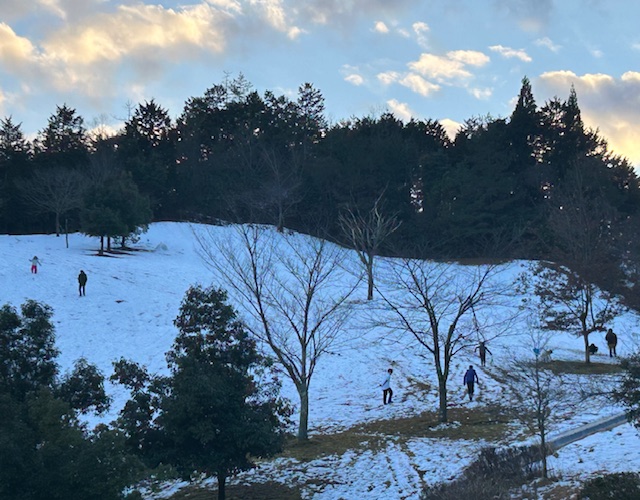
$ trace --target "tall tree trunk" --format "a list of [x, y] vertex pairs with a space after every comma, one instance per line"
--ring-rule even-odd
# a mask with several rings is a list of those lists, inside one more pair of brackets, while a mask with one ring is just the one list
[[100, 246], [99, 255], [101, 255], [101, 257], [104, 253], [104, 236], [101, 236], [100, 239]]
[[226, 474], [223, 472], [218, 471], [217, 475], [218, 489], [218, 500], [225, 500], [226, 496], [225, 485], [226, 487]]
[[60, 235], [60, 215], [57, 211], [55, 214], [55, 216], [56, 236], [59, 237]]
[[370, 257], [367, 262], [366, 268], [368, 284], [367, 300], [373, 300], [374, 282], [373, 259], [373, 257]]
[[446, 382], [443, 378], [439, 377], [438, 385], [439, 399], [439, 418], [440, 422], [445, 423], [448, 421], [448, 414], [447, 401], [448, 403]]
[[309, 408], [309, 404], [308, 387], [299, 387], [298, 391], [300, 399], [300, 413], [298, 433], [298, 441], [306, 441], [308, 438], [308, 426]]
[[546, 432], [544, 428], [541, 431], [541, 446], [540, 453], [541, 451], [542, 473], [542, 477], [546, 479], [548, 476], [547, 453], [548, 454], [546, 438]]
[[589, 364], [590, 362], [589, 341], [589, 335], [587, 332], [583, 332], [583, 336], [585, 349], [585, 363]]

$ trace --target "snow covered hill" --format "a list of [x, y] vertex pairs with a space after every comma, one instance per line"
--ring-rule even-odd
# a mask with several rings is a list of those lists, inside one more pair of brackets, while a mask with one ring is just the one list
[[[164, 356], [177, 333], [173, 323], [185, 292], [191, 284], [212, 285], [213, 276], [200, 256], [194, 232], [207, 230], [215, 238], [233, 240], [234, 228], [163, 222], [152, 224], [131, 252], [97, 257], [98, 240], [75, 234], [69, 236], [70, 244], [66, 249], [64, 238], [50, 235], [0, 236], [0, 304], [10, 303], [18, 308], [26, 299], [34, 299], [52, 306], [62, 371], [69, 369], [80, 356], [97, 365], [107, 377], [112, 371], [111, 363], [122, 357], [142, 363], [155, 373], [167, 370]], [[413, 416], [437, 408], [436, 380], [431, 359], [408, 337], [390, 336], [374, 328], [364, 328], [367, 305], [365, 283], [355, 296], [356, 317], [345, 345], [322, 358], [311, 385], [310, 434], [341, 431], [359, 423]], [[277, 480], [304, 483], [309, 478], [330, 476], [332, 483], [305, 489], [305, 497], [319, 499], [416, 498], [423, 481], [433, 482], [454, 476], [472, 459], [483, 442], [450, 441], [421, 437], [400, 444], [390, 439], [381, 449], [362, 453], [349, 452], [312, 463], [265, 463], [257, 470], [241, 476], [238, 480], [265, 481], [272, 467], [291, 469], [291, 476], [279, 472]], [[486, 368], [480, 368], [473, 350], [461, 353], [454, 363], [450, 382], [452, 406], [484, 405], [493, 402], [506, 402], [503, 387], [492, 376], [495, 367], [518, 355], [530, 354], [532, 345], [524, 320], [490, 343], [491, 354]], [[638, 451], [626, 453], [624, 462], [613, 458], [603, 461], [619, 436], [628, 450], [631, 443], [640, 443], [633, 428], [625, 426], [606, 433], [606, 437], [591, 436], [584, 450], [579, 442], [564, 449], [551, 464], [554, 470], [568, 478], [598, 470], [637, 470], [640, 464]], [[625, 356], [638, 348], [638, 318], [629, 312], [611, 325], [619, 335], [618, 353]], [[555, 359], [582, 360], [582, 341], [568, 335], [555, 335], [549, 344]], [[558, 432], [621, 410], [615, 407], [601, 406], [567, 416]], [[465, 402], [461, 379], [467, 365], [475, 364], [482, 383], [475, 402]], [[100, 417], [90, 417], [89, 425], [112, 420], [125, 402], [125, 392], [109, 384], [107, 388], [114, 401], [111, 413]], [[383, 406], [379, 385], [388, 367], [394, 367], [394, 404]], [[502, 279], [509, 285], [527, 263], [505, 264]], [[83, 269], [89, 277], [84, 298], [78, 295], [77, 275]], [[296, 390], [285, 378], [284, 395], [297, 402]], [[35, 255], [42, 262], [37, 274], [30, 273], [30, 260]], [[357, 256], [348, 251], [346, 266], [359, 267]], [[605, 351], [604, 340], [595, 335], [594, 340]], [[599, 354], [597, 361], [612, 362], [609, 358]], [[589, 451], [598, 448], [597, 461]]]

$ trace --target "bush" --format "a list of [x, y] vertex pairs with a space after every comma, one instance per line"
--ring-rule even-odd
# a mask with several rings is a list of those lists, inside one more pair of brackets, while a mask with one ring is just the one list
[[583, 500], [637, 500], [640, 496], [640, 474], [627, 472], [619, 473], [609, 474], [591, 479], [585, 482], [579, 494], [579, 498]]
[[510, 491], [522, 485], [536, 475], [535, 465], [539, 459], [539, 451], [537, 447], [527, 447], [500, 449], [490, 447], [482, 449], [479, 456], [464, 472], [461, 477], [451, 482], [428, 486], [422, 491], [421, 500], [459, 500], [463, 498], [471, 498], [475, 500], [506, 500], [511, 499]]

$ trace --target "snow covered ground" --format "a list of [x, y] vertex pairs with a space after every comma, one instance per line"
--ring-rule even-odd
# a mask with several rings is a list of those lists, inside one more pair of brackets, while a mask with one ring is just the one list
[[[155, 223], [135, 246], [138, 251], [98, 258], [98, 241], [78, 234], [70, 235], [70, 246], [66, 249], [64, 237], [45, 235], [14, 236], [0, 235], [0, 304], [10, 303], [18, 308], [26, 299], [35, 299], [53, 307], [61, 367], [64, 372], [81, 356], [96, 364], [107, 376], [112, 372], [112, 362], [122, 357], [145, 364], [151, 372], [166, 372], [165, 354], [177, 334], [173, 323], [186, 290], [193, 284], [211, 285], [213, 277], [198, 253], [194, 231], [202, 231], [206, 228], [182, 223]], [[366, 422], [412, 416], [437, 408], [436, 378], [432, 364], [425, 352], [407, 337], [391, 337], [376, 329], [358, 328], [356, 321], [345, 345], [321, 359], [311, 384], [310, 433], [335, 432]], [[489, 443], [478, 441], [454, 441], [425, 437], [401, 440], [388, 439], [382, 446], [306, 462], [284, 459], [267, 462], [235, 479], [240, 482], [273, 480], [302, 485], [305, 499], [417, 499], [421, 485], [453, 478], [473, 459], [478, 449]], [[453, 364], [450, 382], [452, 406], [480, 406], [492, 402], [506, 402], [504, 389], [492, 376], [496, 367], [517, 356], [531, 355], [531, 338], [523, 321], [489, 344], [492, 353], [485, 368], [480, 368], [472, 349], [459, 355]], [[565, 447], [549, 462], [553, 472], [569, 482], [599, 472], [637, 471], [640, 467], [640, 440], [634, 428], [625, 425]], [[623, 356], [638, 349], [638, 317], [628, 312], [611, 325], [619, 336], [618, 353]], [[621, 410], [609, 405], [596, 405], [567, 415], [555, 431], [560, 432]], [[549, 343], [554, 359], [583, 360], [582, 341], [568, 335], [555, 335]], [[460, 382], [467, 365], [474, 364], [482, 382], [475, 402], [466, 403]], [[89, 424], [112, 420], [125, 402], [126, 392], [109, 384], [107, 388], [114, 401], [112, 412], [101, 417], [91, 417]], [[383, 406], [379, 385], [388, 367], [393, 367], [394, 404]], [[508, 284], [524, 269], [522, 262], [506, 265], [501, 278]], [[212, 237], [233, 241], [234, 233], [232, 227], [209, 227]], [[366, 285], [361, 285], [355, 306], [364, 319], [366, 307]], [[77, 276], [82, 268], [88, 276], [85, 298], [78, 295]], [[294, 402], [298, 401], [293, 386], [285, 379], [283, 394]], [[36, 254], [42, 263], [37, 274], [30, 274], [30, 260]], [[347, 264], [355, 268], [359, 265], [355, 254], [347, 252]], [[607, 349], [601, 334], [593, 337], [601, 352]], [[597, 361], [616, 362], [598, 353]], [[167, 495], [180, 485], [173, 485], [163, 494]]]

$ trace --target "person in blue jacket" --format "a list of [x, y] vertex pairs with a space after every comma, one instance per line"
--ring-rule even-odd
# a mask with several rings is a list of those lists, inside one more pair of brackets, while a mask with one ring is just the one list
[[470, 401], [474, 400], [473, 399], [474, 391], [474, 384], [479, 381], [477, 374], [472, 365], [470, 365], [468, 370], [465, 373], [463, 381], [463, 385], [466, 385]]

